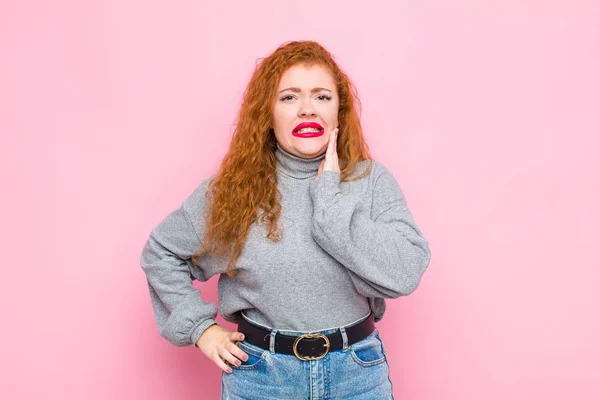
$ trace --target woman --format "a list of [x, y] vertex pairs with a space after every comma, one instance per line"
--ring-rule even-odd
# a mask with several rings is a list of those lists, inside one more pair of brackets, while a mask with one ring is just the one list
[[[303, 398], [382, 399], [393, 398], [385, 347], [374, 324], [383, 318], [386, 300], [409, 294], [415, 290], [430, 260], [429, 244], [413, 220], [403, 193], [391, 173], [382, 165], [370, 159], [355, 105], [358, 100], [351, 82], [323, 47], [312, 41], [286, 43], [258, 65], [246, 90], [231, 145], [217, 173], [206, 180], [153, 230], [142, 253], [141, 266], [145, 272], [160, 334], [176, 346], [195, 345], [222, 370], [222, 396], [228, 399], [299, 399]], [[216, 324], [217, 307], [203, 300], [191, 279], [205, 281], [218, 274], [219, 311], [225, 320], [239, 324], [235, 333]]]

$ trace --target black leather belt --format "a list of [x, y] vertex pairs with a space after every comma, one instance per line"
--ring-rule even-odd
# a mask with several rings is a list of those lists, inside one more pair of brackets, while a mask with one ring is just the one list
[[[336, 332], [326, 335], [315, 333], [304, 334], [300, 336], [290, 336], [282, 334], [278, 332], [275, 336], [275, 353], [293, 354], [298, 358], [302, 360], [317, 360], [322, 358], [330, 351], [342, 350], [343, 346], [343, 339], [339, 328]], [[241, 316], [242, 322], [238, 324], [237, 332], [242, 332], [245, 336], [245, 341], [249, 343], [269, 351], [270, 338], [271, 330], [256, 325], [246, 320]], [[372, 333], [375, 327], [372, 311], [366, 319], [352, 326], [344, 327], [345, 329], [349, 346], [363, 339]]]

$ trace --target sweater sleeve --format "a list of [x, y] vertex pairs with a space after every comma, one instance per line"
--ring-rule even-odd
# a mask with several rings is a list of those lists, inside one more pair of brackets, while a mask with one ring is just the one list
[[358, 196], [353, 199], [340, 191], [340, 173], [328, 170], [322, 172], [318, 180], [311, 183], [311, 196], [313, 200], [313, 215], [311, 229], [315, 241], [327, 252], [346, 268], [358, 292], [367, 297], [394, 298], [412, 293], [418, 287], [421, 278], [430, 261], [429, 243], [415, 223], [407, 205], [403, 192], [391, 173], [382, 164], [375, 164], [374, 173], [378, 174], [375, 179], [373, 190], [373, 203], [371, 209], [367, 208]]
[[[197, 341], [206, 328], [216, 323], [217, 308], [215, 304], [203, 300], [199, 291], [192, 284], [194, 276], [202, 281], [209, 279], [191, 263], [191, 256], [200, 249], [202, 243], [201, 236], [187, 210], [197, 210], [204, 200], [206, 181], [184, 201], [182, 205], [167, 216], [153, 229], [143, 249], [141, 256], [141, 266], [146, 276], [152, 304], [160, 335], [176, 346], [196, 345]], [[192, 275], [192, 268], [196, 268], [196, 274]]]

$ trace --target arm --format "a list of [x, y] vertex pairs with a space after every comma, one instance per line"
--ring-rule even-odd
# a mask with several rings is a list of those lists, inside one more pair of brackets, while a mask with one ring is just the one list
[[429, 264], [430, 256], [429, 244], [415, 223], [407, 206], [403, 192], [391, 173], [380, 164], [374, 164], [373, 173], [378, 173], [374, 185], [372, 210], [367, 209], [358, 198], [354, 201], [340, 192], [340, 173], [329, 170], [323, 171], [319, 179], [311, 184], [311, 193], [314, 207], [312, 225], [312, 235], [319, 245], [346, 268], [358, 292], [368, 297], [395, 298], [412, 293], [416, 289], [425, 270]]
[[[191, 256], [200, 249], [202, 242], [201, 237], [195, 228], [188, 210], [197, 210], [199, 202], [204, 202], [205, 182], [190, 196], [186, 199], [180, 207], [168, 215], [151, 233], [143, 249], [141, 256], [141, 267], [146, 275], [152, 304], [160, 335], [176, 346], [195, 345], [204, 330], [216, 323], [217, 305], [203, 300], [199, 291], [192, 286]], [[205, 282], [207, 278], [203, 274], [199, 279]]]

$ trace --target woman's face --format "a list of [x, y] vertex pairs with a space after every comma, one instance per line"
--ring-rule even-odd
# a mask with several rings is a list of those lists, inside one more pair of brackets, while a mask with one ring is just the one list
[[312, 158], [322, 154], [327, 150], [328, 142], [331, 131], [338, 126], [339, 99], [336, 86], [332, 76], [328, 69], [318, 65], [307, 66], [302, 63], [291, 67], [283, 73], [278, 87], [273, 112], [273, 127], [277, 141], [282, 148], [288, 152], [303, 158]]

